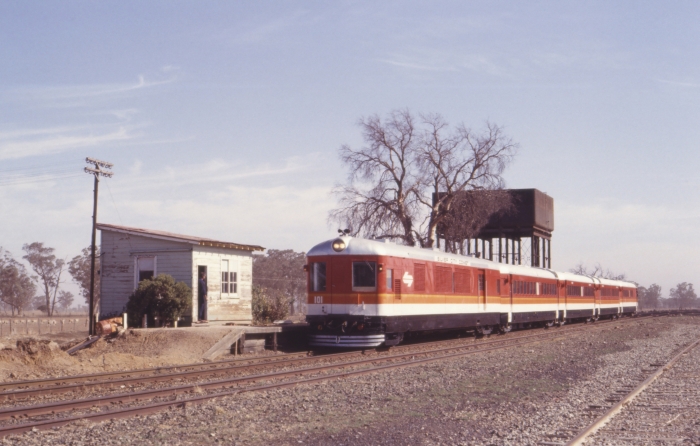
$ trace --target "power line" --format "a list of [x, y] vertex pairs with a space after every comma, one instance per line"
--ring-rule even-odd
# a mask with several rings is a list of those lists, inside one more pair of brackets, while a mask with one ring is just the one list
[[65, 164], [63, 165], [38, 165], [27, 167], [20, 167], [0, 169], [0, 186], [23, 184], [56, 180], [64, 178], [78, 177], [80, 175], [75, 172], [75, 164]]

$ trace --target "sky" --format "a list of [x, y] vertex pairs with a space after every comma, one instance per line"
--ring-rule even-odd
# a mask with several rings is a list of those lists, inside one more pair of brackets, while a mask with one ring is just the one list
[[700, 242], [700, 201], [698, 176], [700, 129], [700, 3], [692, 1], [541, 1], [342, 1], [328, 2], [76, 1], [50, 2], [25, 0], [0, 2], [0, 245], [20, 258], [23, 244], [38, 241], [55, 248], [59, 257], [72, 258], [90, 243], [93, 177], [82, 172], [85, 156], [114, 162], [114, 177], [101, 181], [98, 221], [181, 233], [302, 252], [337, 233], [327, 222], [328, 211], [337, 204], [330, 190], [347, 175], [337, 155], [341, 144], [363, 145], [357, 119], [398, 109], [440, 114], [451, 124], [481, 129], [487, 120], [500, 125], [521, 148], [505, 174], [507, 188], [537, 188], [555, 198], [555, 227], [552, 244], [552, 267], [559, 270], [598, 263], [643, 285], [659, 283], [665, 294], [679, 282], [700, 282], [695, 255]]

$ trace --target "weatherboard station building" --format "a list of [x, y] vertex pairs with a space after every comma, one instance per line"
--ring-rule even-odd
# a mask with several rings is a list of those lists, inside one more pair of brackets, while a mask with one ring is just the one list
[[101, 231], [100, 272], [101, 278], [99, 312], [100, 319], [119, 314], [125, 311], [129, 296], [134, 292], [140, 281], [161, 274], [170, 274], [177, 282], [185, 282], [192, 290], [192, 320], [197, 320], [198, 302], [198, 279], [201, 272], [205, 272], [207, 276], [208, 302], [208, 319], [212, 321], [231, 321], [249, 324], [252, 320], [252, 259], [254, 251], [264, 251], [263, 246], [247, 245], [161, 231], [99, 223], [96, 228]]

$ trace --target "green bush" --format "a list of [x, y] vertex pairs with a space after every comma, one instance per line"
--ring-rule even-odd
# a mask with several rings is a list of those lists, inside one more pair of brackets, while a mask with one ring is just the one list
[[154, 278], [141, 281], [137, 289], [129, 298], [126, 308], [129, 320], [139, 324], [144, 314], [150, 317], [159, 316], [164, 323], [173, 322], [179, 319], [179, 317], [191, 311], [192, 290], [183, 282], [177, 282], [171, 275], [161, 274]]
[[290, 307], [292, 302], [292, 298], [280, 290], [272, 289], [260, 286], [254, 286], [252, 292], [252, 305], [253, 321], [260, 324], [272, 322], [278, 320], [285, 319], [289, 313]]

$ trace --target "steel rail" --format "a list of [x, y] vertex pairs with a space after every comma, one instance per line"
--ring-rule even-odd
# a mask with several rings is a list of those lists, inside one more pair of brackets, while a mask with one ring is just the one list
[[0, 383], [0, 395], [5, 392], [11, 389], [17, 389], [29, 387], [36, 387], [56, 385], [72, 382], [85, 382], [90, 380], [154, 375], [171, 370], [194, 369], [194, 368], [205, 369], [214, 369], [223, 365], [228, 365], [234, 363], [242, 363], [246, 362], [263, 363], [267, 362], [272, 363], [276, 360], [282, 358], [286, 359], [290, 357], [309, 356], [307, 352], [278, 355], [261, 358], [243, 358], [209, 362], [207, 363], [193, 363], [177, 365], [119, 371], [76, 375], [70, 376], [29, 380], [15, 381]]
[[[199, 378], [273, 366], [278, 366], [319, 361], [320, 360], [348, 357], [361, 356], [361, 352], [354, 351], [334, 354], [308, 356], [275, 358], [269, 361], [238, 365], [237, 362], [245, 362], [245, 360], [230, 360], [226, 363], [219, 362], [220, 367], [210, 368], [208, 364], [189, 366], [176, 366], [168, 367], [169, 370], [186, 368], [190, 370], [170, 373], [142, 375], [140, 370], [133, 374], [128, 372], [107, 372], [107, 376], [128, 376], [124, 378], [104, 381], [83, 381], [72, 384], [63, 384], [50, 387], [40, 387], [10, 391], [0, 392], [0, 399], [9, 400], [23, 399], [35, 396], [65, 393], [73, 391], [84, 391], [95, 388], [111, 388], [119, 386], [167, 381], [190, 378]], [[537, 333], [511, 338], [483, 341], [478, 344], [458, 344], [431, 350], [423, 350], [428, 353], [436, 353], [455, 349], [474, 348], [478, 345], [487, 345], [507, 342], [535, 337], [547, 336], [547, 334]], [[442, 345], [456, 342], [454, 340], [400, 346], [400, 350], [408, 350], [428, 346]], [[577, 326], [563, 329], [566, 333], [586, 330], [597, 327]], [[634, 318], [627, 321], [627, 323], [636, 322]], [[419, 351], [408, 354], [420, 354], [424, 351]], [[623, 323], [619, 319], [611, 322]], [[99, 375], [82, 375], [85, 376], [103, 376]], [[2, 415], [0, 410], [0, 420]]]
[[[195, 363], [130, 370], [77, 375], [71, 376], [15, 381], [0, 383], [0, 398], [6, 393], [13, 393], [16, 389], [37, 388], [45, 388], [75, 382], [89, 382], [103, 379], [105, 384], [109, 378], [116, 378], [142, 377], [153, 375], [160, 375], [172, 370], [223, 370], [232, 364], [245, 363], [250, 366], [259, 365], [273, 365], [280, 361], [285, 361], [291, 358], [301, 357], [306, 358], [321, 358], [345, 356], [356, 356], [364, 353], [357, 350], [348, 352], [325, 354], [312, 354], [314, 351], [308, 351], [258, 358], [243, 358], [214, 361], [206, 363]], [[393, 350], [401, 350], [419, 345], [426, 346], [459, 342], [461, 339], [448, 339], [446, 340], [425, 342], [414, 344], [405, 344], [391, 348]]]
[[[96, 387], [111, 387], [136, 383], [154, 382], [193, 377], [198, 378], [217, 374], [221, 371], [232, 371], [263, 367], [267, 364], [257, 365], [251, 366], [243, 365], [209, 371], [196, 371], [153, 376], [145, 378], [128, 378], [120, 380], [114, 380], [103, 382], [92, 382], [77, 384], [72, 384], [50, 388], [30, 389], [0, 394], [0, 397], [13, 400], [38, 395], [65, 393], [76, 390], [83, 392]], [[399, 359], [409, 356], [443, 353], [449, 351], [469, 349], [475, 350], [483, 346], [507, 343], [515, 343], [523, 339], [547, 339], [552, 336], [561, 335], [563, 332], [547, 332], [511, 338], [468, 344], [456, 345], [429, 350], [411, 351], [404, 353], [375, 356], [357, 361], [342, 362], [338, 364], [362, 364], [374, 361], [382, 361], [394, 359]], [[275, 366], [288, 364], [313, 362], [325, 359], [333, 359], [347, 355], [340, 353], [335, 355], [330, 355], [292, 359], [276, 362]], [[8, 418], [7, 414], [20, 409], [13, 408], [0, 409], [0, 419]], [[232, 382], [248, 378], [239, 376], [211, 382], [213, 383]], [[194, 383], [171, 388], [180, 388], [191, 389], [192, 385], [205, 386], [209, 383], [198, 384]], [[569, 329], [563, 333], [571, 333], [583, 330], [578, 326], [576, 330]], [[307, 369], [294, 369], [290, 374]], [[314, 370], [329, 366], [310, 367]], [[114, 397], [123, 397], [130, 394], [119, 394]], [[111, 397], [104, 396], [97, 399], [105, 399]], [[266, 376], [266, 375], [253, 375], [253, 377]], [[130, 395], [142, 394], [139, 392], [135, 392]], [[273, 372], [267, 375], [273, 375], [278, 372]], [[145, 394], [153, 391], [146, 390]]]
[[[553, 333], [533, 339], [520, 341], [524, 338], [519, 338], [510, 344], [482, 348], [419, 359], [414, 359], [357, 370], [334, 373], [296, 380], [237, 389], [173, 401], [158, 402], [142, 406], [104, 411], [100, 413], [90, 413], [69, 417], [11, 425], [0, 427], [0, 438], [37, 429], [44, 429], [64, 425], [73, 421], [84, 419], [94, 421], [154, 413], [169, 407], [185, 407], [189, 404], [200, 403], [211, 399], [243, 393], [287, 387], [379, 372], [386, 370], [421, 365], [474, 354], [498, 350], [540, 342], [545, 340], [565, 338], [568, 333]], [[203, 389], [221, 387], [225, 384], [241, 383], [297, 376], [374, 362], [393, 360], [403, 357], [415, 356], [416, 352], [404, 354], [311, 368], [281, 372], [187, 386], [142, 392], [157, 396], [157, 394], [171, 396], [175, 394], [174, 390], [191, 392], [197, 388]], [[93, 407], [96, 403], [111, 404], [120, 396], [122, 401], [131, 397], [134, 401], [136, 394], [125, 394], [119, 396], [71, 401], [31, 407], [14, 409], [14, 416], [25, 415], [32, 409], [32, 414], [45, 413], [55, 413], [61, 403], [68, 411], [74, 408]], [[12, 410], [5, 410], [5, 419]]]
[[668, 370], [685, 355], [700, 344], [700, 338], [686, 347], [680, 352], [660, 367], [651, 375], [606, 412], [599, 417], [592, 423], [583, 430], [574, 438], [567, 443], [566, 446], [581, 446], [590, 436], [594, 434], [611, 420], [666, 371]]
[[[0, 398], [5, 393], [15, 392], [13, 389], [39, 388], [62, 385], [69, 383], [95, 381], [101, 379], [137, 377], [146, 377], [150, 375], [155, 375], [172, 370], [224, 370], [228, 365], [242, 363], [250, 363], [251, 366], [260, 364], [265, 365], [273, 365], [279, 361], [283, 361], [293, 357], [310, 357], [311, 351], [302, 352], [258, 358], [243, 358], [214, 361], [206, 363], [193, 363], [122, 371], [106, 372], [60, 377], [15, 381], [0, 383]], [[413, 344], [405, 344], [391, 348], [400, 350], [420, 345], [433, 345], [459, 342], [458, 338], [439, 341], [435, 341]], [[640, 318], [666, 316], [668, 314], [650, 313], [628, 319], [606, 320], [602, 322], [616, 322], [620, 323], [633, 322]], [[331, 354], [312, 355], [317, 358], [336, 356], [355, 356], [363, 353], [355, 351]]]

